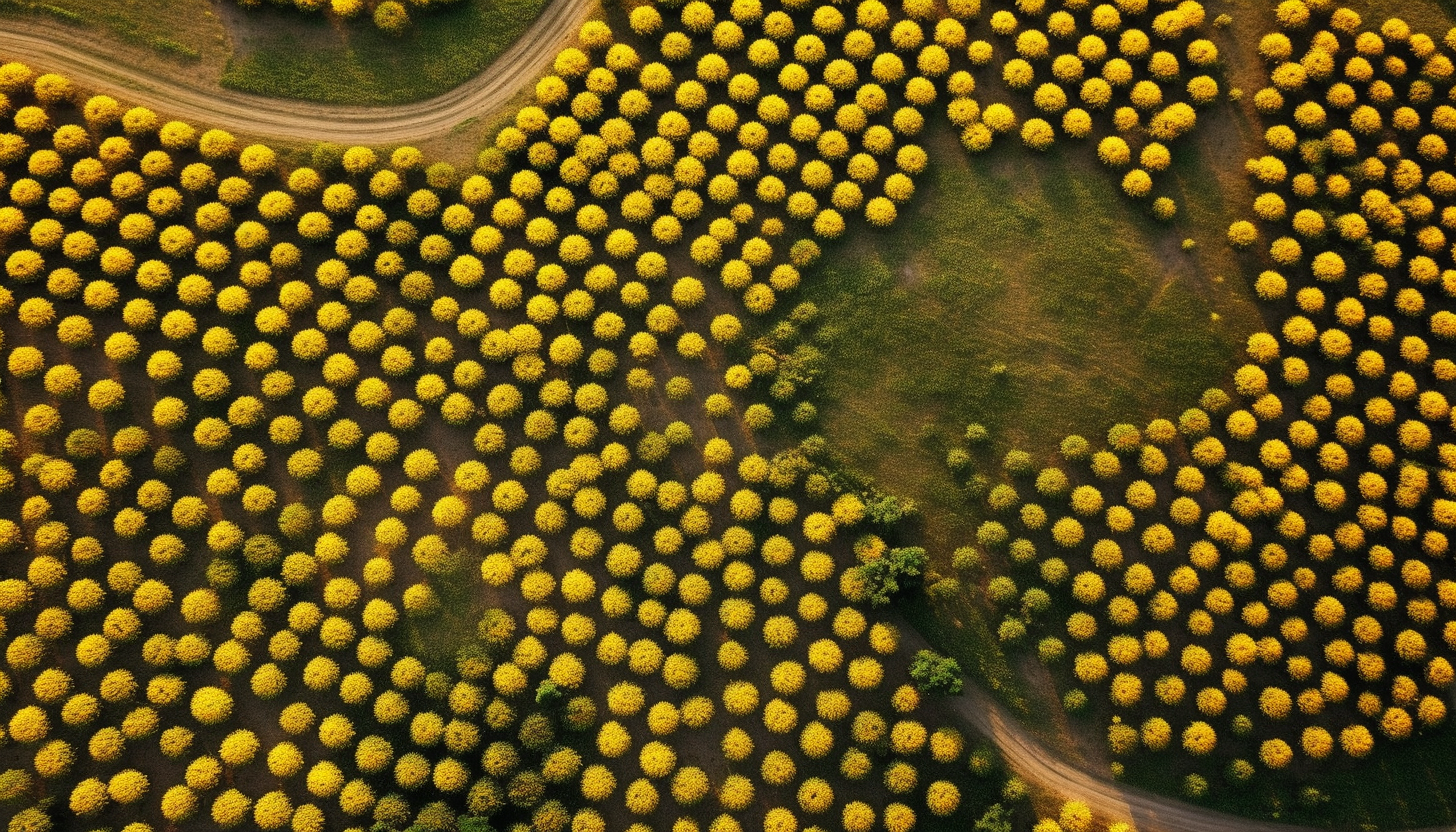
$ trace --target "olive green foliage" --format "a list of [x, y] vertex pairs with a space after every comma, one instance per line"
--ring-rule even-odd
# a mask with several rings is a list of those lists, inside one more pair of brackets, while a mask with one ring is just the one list
[[903, 547], [890, 550], [878, 558], [858, 568], [865, 583], [867, 599], [872, 607], [889, 605], [896, 595], [914, 588], [919, 584], [929, 559], [924, 549], [917, 547]]
[[917, 688], [923, 692], [947, 695], [959, 694], [963, 690], [964, 682], [959, 664], [955, 659], [939, 655], [929, 650], [919, 650], [910, 663], [909, 673]]

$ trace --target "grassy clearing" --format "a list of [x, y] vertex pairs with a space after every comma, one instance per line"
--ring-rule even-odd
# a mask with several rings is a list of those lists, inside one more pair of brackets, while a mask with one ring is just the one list
[[[1242, 282], [1218, 278], [1234, 267], [1215, 235], [1155, 224], [1119, 194], [1115, 178], [1087, 168], [1079, 147], [1034, 158], [1010, 146], [985, 158], [966, 158], [947, 131], [931, 137], [933, 165], [913, 205], [892, 232], [866, 234], [829, 257], [808, 292], [840, 330], [831, 347], [834, 369], [825, 380], [824, 432], [847, 460], [871, 473], [885, 489], [920, 501], [933, 554], [942, 557], [969, 538], [964, 499], [944, 464], [945, 451], [971, 421], [990, 428], [996, 450], [1018, 446], [1046, 456], [1068, 432], [1099, 435], [1113, 422], [1176, 413], [1224, 375], [1256, 319]], [[1178, 173], [1186, 213], [1224, 215], [1216, 182], [1191, 158]], [[1186, 254], [1179, 246], [1185, 236], [1200, 238], [1204, 245]]]
[[235, 51], [222, 73], [222, 84], [229, 88], [283, 98], [356, 105], [395, 104], [430, 98], [451, 89], [480, 72], [523, 34], [545, 5], [545, 0], [474, 0], [427, 14], [416, 14], [413, 29], [399, 39], [383, 34], [366, 21], [339, 25], [321, 17], [306, 17], [283, 10], [264, 8], [252, 12], [235, 30]]
[[1375, 28], [1379, 23], [1390, 17], [1399, 17], [1408, 23], [1417, 31], [1425, 32], [1439, 41], [1451, 25], [1452, 16], [1456, 13], [1456, 0], [1406, 0], [1398, 4], [1381, 3], [1376, 0], [1352, 0], [1344, 4], [1362, 14], [1368, 27]]

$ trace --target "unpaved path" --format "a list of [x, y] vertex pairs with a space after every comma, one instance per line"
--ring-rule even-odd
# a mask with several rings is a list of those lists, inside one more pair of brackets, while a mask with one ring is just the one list
[[10, 18], [0, 30], [0, 61], [17, 60], [62, 73], [84, 86], [107, 89], [170, 116], [248, 136], [295, 142], [329, 141], [344, 144], [416, 144], [447, 136], [466, 119], [490, 115], [505, 106], [551, 62], [561, 47], [572, 40], [598, 0], [552, 0], [531, 27], [484, 71], [454, 89], [427, 101], [391, 106], [343, 106], [272, 98], [225, 89], [210, 80], [188, 76], [186, 69], [166, 75], [129, 64], [126, 53], [110, 54], [104, 41], [89, 40], [87, 31], [41, 19]]

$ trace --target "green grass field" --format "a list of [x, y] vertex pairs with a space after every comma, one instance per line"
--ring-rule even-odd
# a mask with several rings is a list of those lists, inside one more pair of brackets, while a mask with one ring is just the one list
[[[1090, 166], [1077, 146], [1040, 157], [1009, 147], [986, 158], [968, 158], [945, 130], [930, 138], [936, 163], [924, 178], [916, 202], [891, 232], [865, 234], [830, 255], [807, 289], [837, 330], [831, 345], [832, 371], [826, 375], [823, 431], [840, 454], [887, 490], [921, 502], [932, 553], [941, 559], [970, 536], [964, 496], [944, 464], [945, 452], [971, 422], [983, 423], [993, 435], [983, 463], [1014, 446], [1045, 457], [1068, 432], [1100, 437], [1114, 421], [1145, 421], [1192, 406], [1201, 390], [1222, 380], [1258, 319], [1220, 237], [1206, 231], [1228, 212], [1215, 181], [1190, 157], [1179, 172], [1180, 204], [1199, 221], [1158, 225], [1119, 193], [1116, 179]], [[1185, 235], [1202, 244], [1189, 253], [1180, 248]]]

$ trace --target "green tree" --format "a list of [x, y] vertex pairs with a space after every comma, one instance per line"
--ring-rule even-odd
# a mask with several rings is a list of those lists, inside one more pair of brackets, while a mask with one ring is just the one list
[[996, 803], [991, 805], [973, 825], [974, 832], [1012, 832], [1012, 813], [1002, 803]]
[[871, 606], [878, 607], [888, 605], [897, 594], [914, 586], [920, 579], [929, 562], [928, 555], [922, 547], [905, 547], [891, 550], [878, 558], [857, 568], [865, 584], [867, 597]]
[[538, 705], [545, 707], [552, 707], [561, 702], [564, 697], [564, 693], [551, 679], [541, 681], [535, 694], [535, 700]]
[[387, 0], [375, 8], [373, 19], [377, 28], [389, 34], [398, 36], [408, 29], [410, 22], [408, 13], [403, 5], [395, 0]]
[[917, 652], [911, 663], [909, 672], [917, 688], [922, 692], [949, 695], [959, 694], [964, 689], [961, 668], [955, 659], [939, 655], [932, 651], [923, 649]]

